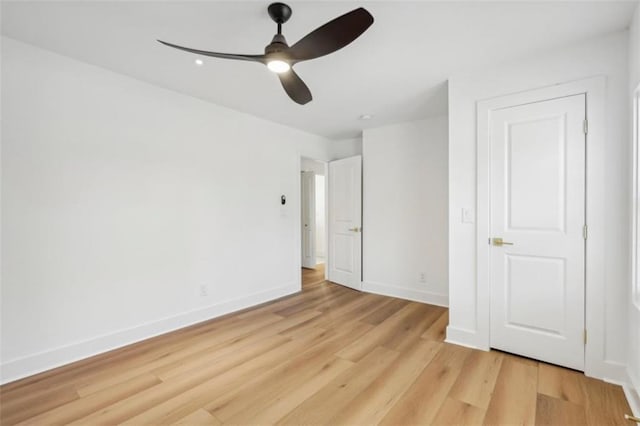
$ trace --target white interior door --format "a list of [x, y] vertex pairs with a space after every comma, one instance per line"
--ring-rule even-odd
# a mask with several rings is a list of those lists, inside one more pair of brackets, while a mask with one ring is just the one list
[[584, 370], [585, 200], [585, 129], [586, 95], [576, 95], [492, 111], [490, 118], [490, 220], [491, 346], [495, 348], [579, 370]]
[[315, 173], [312, 171], [303, 171], [301, 174], [301, 210], [302, 218], [301, 222], [302, 248], [302, 267], [309, 268], [315, 268], [316, 264], [316, 249], [315, 238], [316, 234], [315, 189]]
[[329, 199], [329, 226], [330, 230], [328, 255], [330, 256], [329, 265], [329, 280], [358, 290], [361, 290], [361, 268], [362, 230], [361, 226], [362, 212], [362, 161], [361, 156], [356, 156], [329, 163], [329, 183], [328, 187]]

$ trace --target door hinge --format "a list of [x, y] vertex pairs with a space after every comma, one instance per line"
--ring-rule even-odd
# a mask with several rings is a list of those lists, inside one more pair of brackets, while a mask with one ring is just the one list
[[588, 121], [586, 118], [583, 122], [583, 128], [584, 134], [588, 134]]
[[587, 343], [587, 331], [585, 328], [583, 331], [583, 339], [585, 346]]
[[588, 236], [588, 228], [586, 224], [583, 227], [583, 239], [586, 240], [587, 240]]

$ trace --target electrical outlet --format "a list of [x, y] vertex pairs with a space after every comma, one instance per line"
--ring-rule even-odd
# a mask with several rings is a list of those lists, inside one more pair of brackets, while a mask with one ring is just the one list
[[419, 282], [422, 283], [426, 283], [426, 273], [424, 272], [420, 272], [418, 278]]
[[199, 288], [199, 293], [200, 297], [204, 297], [208, 296], [208, 288], [206, 284], [201, 284]]

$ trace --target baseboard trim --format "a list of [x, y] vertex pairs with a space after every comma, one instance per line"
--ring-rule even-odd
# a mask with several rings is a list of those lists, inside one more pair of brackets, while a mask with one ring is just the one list
[[630, 369], [627, 369], [627, 374], [628, 378], [627, 382], [623, 386], [624, 393], [627, 400], [634, 416], [640, 417], [640, 378], [635, 376], [632, 373]]
[[640, 417], [640, 394], [629, 385], [623, 385], [623, 390], [628, 403], [632, 411], [631, 415], [632, 414], [637, 417]]
[[295, 293], [300, 291], [299, 285], [295, 283], [289, 283], [282, 286], [248, 296], [227, 301], [129, 328], [87, 340], [67, 345], [43, 352], [4, 362], [0, 366], [0, 384], [4, 384], [55, 368], [147, 339], [240, 310]]
[[604, 360], [601, 364], [601, 368], [596, 371], [590, 371], [588, 376], [600, 379], [606, 382], [622, 386], [628, 385], [629, 381], [626, 365], [618, 362]]
[[404, 299], [423, 303], [445, 307], [448, 307], [448, 295], [441, 294], [419, 290], [411, 289], [388, 284], [368, 281], [362, 283], [362, 290], [366, 292]]
[[488, 351], [490, 348], [480, 344], [479, 345], [477, 333], [473, 331], [456, 327], [449, 325], [446, 330], [446, 335], [445, 342], [457, 345], [479, 350]]

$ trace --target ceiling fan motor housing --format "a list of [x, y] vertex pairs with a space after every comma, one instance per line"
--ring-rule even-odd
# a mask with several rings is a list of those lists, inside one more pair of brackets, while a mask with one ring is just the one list
[[272, 20], [279, 24], [282, 24], [288, 21], [292, 14], [292, 11], [290, 7], [283, 3], [277, 2], [269, 5], [268, 8], [268, 13]]
[[265, 55], [273, 54], [274, 53], [282, 52], [288, 49], [289, 47], [284, 36], [281, 34], [275, 34], [270, 44], [265, 47]]

